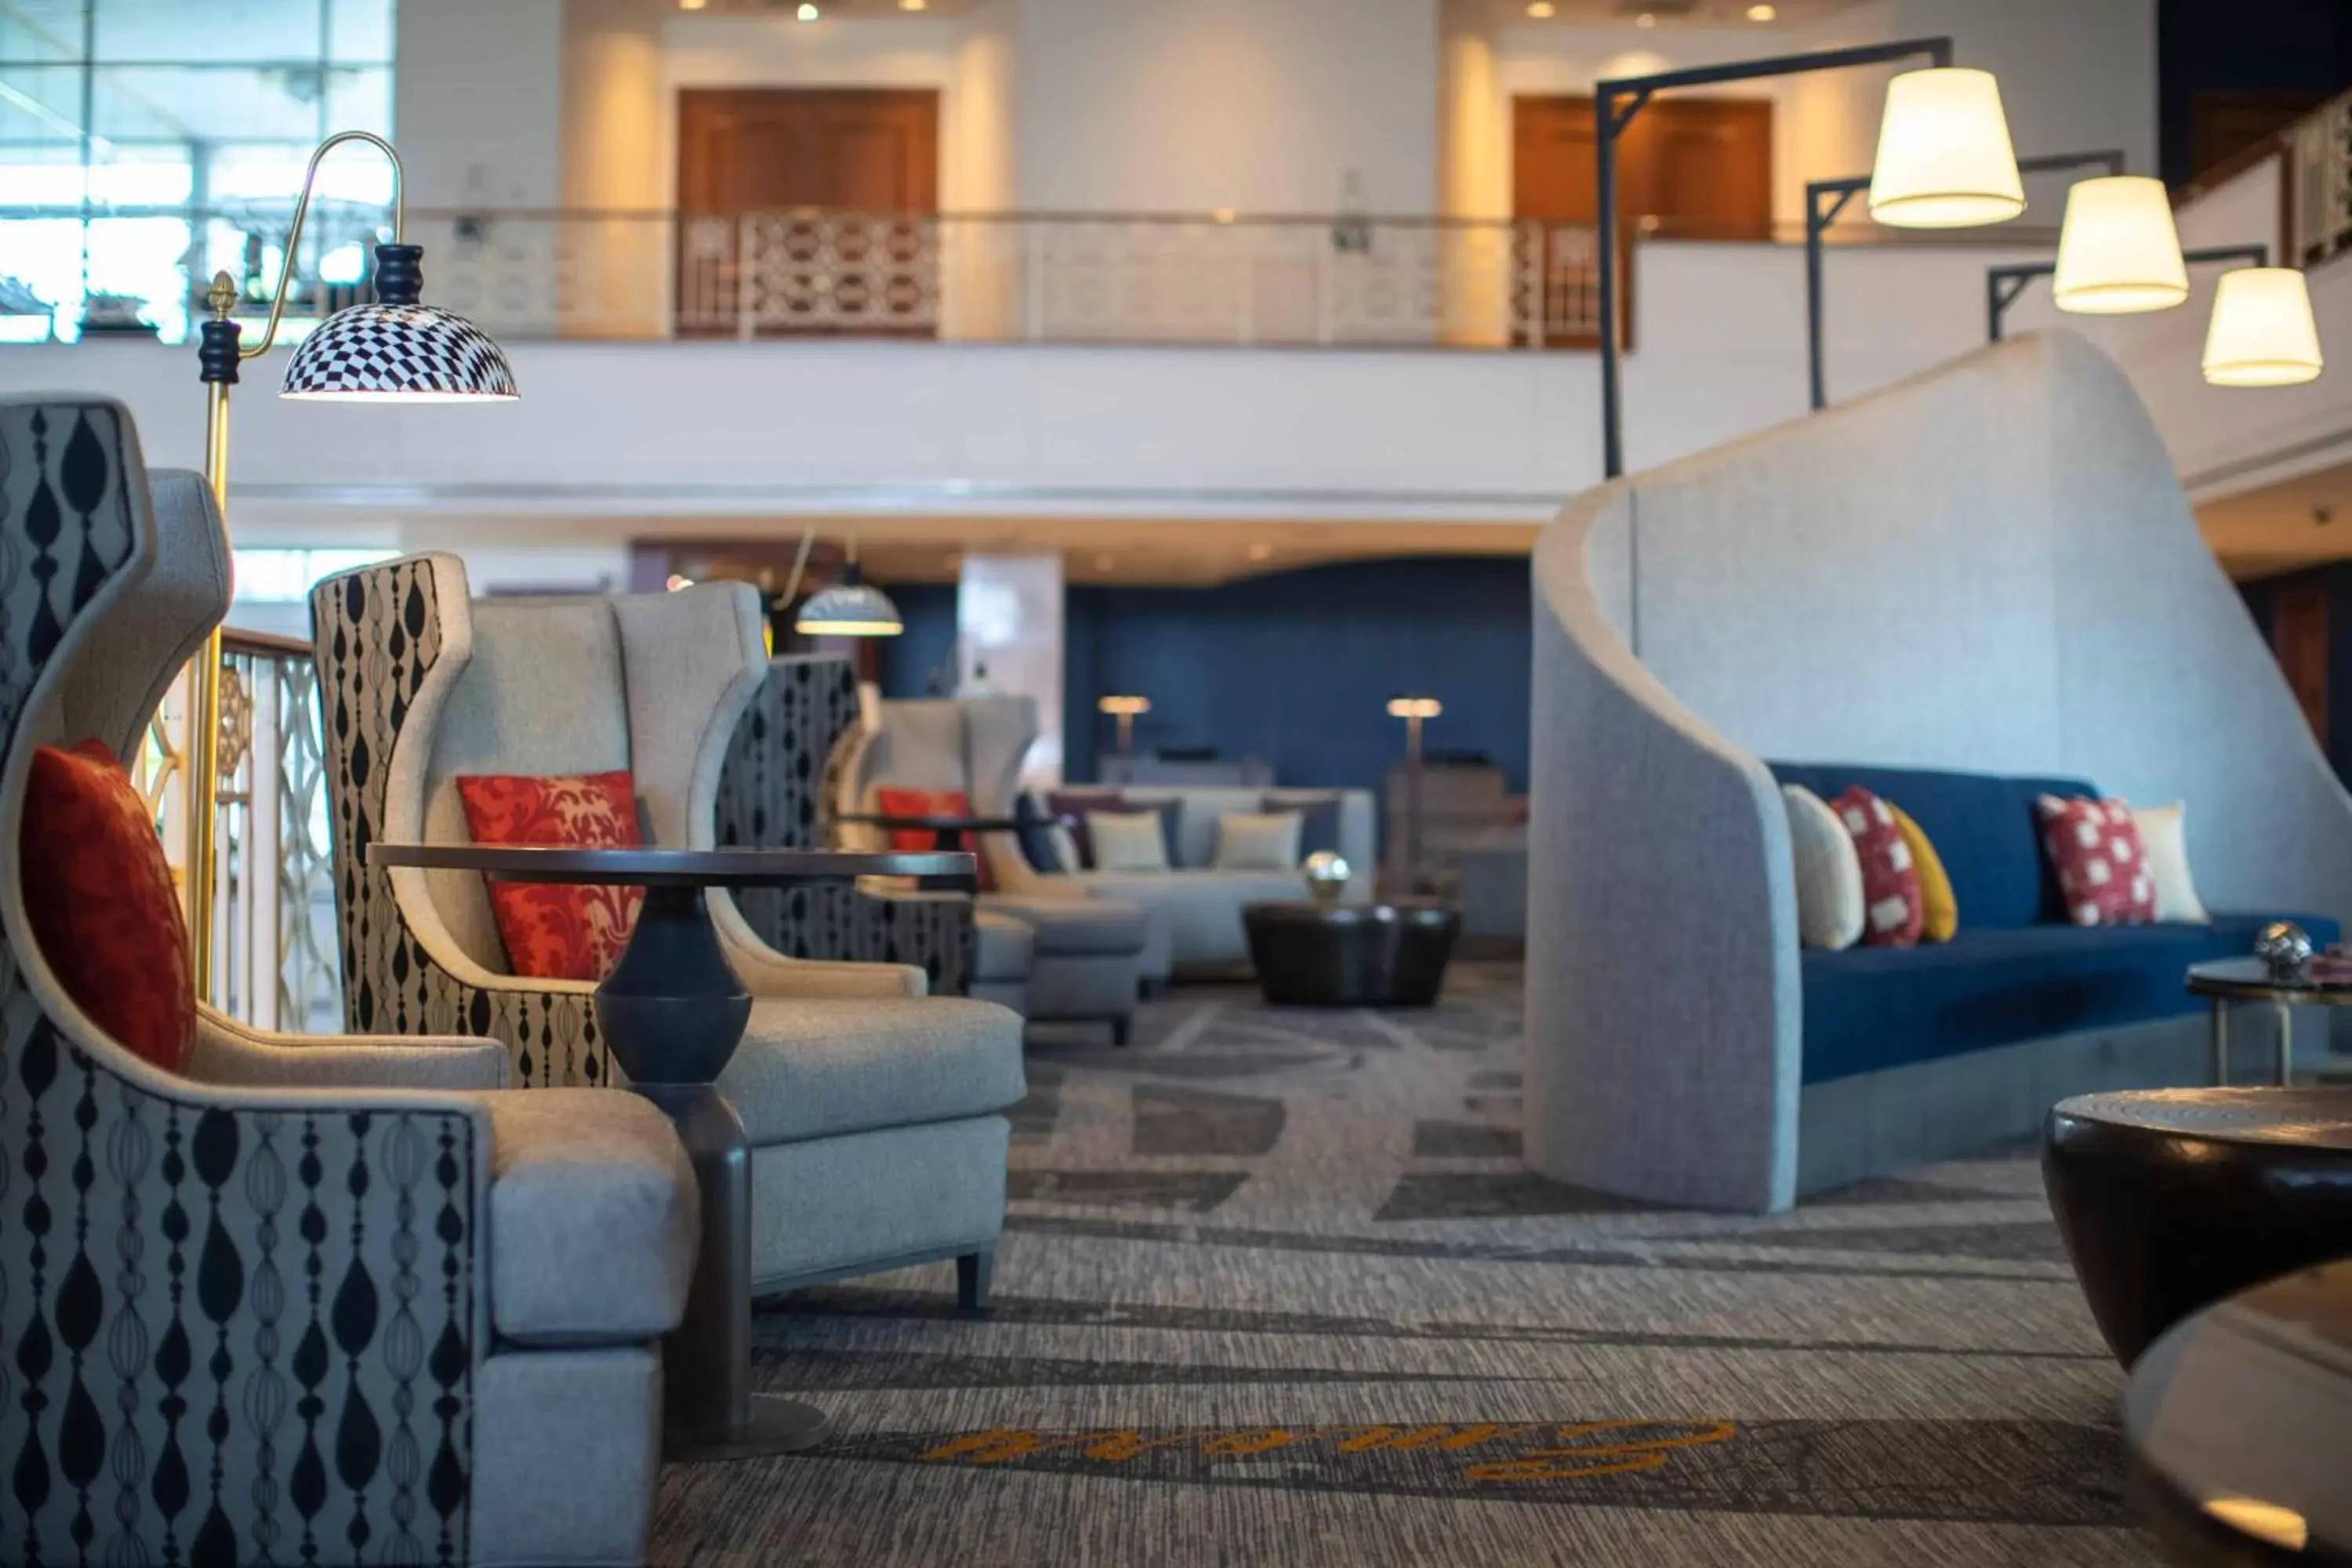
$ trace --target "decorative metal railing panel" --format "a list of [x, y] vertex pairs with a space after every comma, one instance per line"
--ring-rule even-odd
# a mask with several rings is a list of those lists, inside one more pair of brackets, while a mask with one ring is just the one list
[[[700, 216], [664, 211], [411, 210], [406, 237], [425, 246], [426, 296], [505, 339], [839, 336], [936, 337], [969, 341], [1487, 348], [1590, 345], [1598, 339], [1590, 226], [1334, 215], [925, 214], [814, 209]], [[370, 216], [340, 210], [304, 253], [289, 307], [293, 331], [363, 294], [364, 284], [319, 280], [355, 265]], [[191, 264], [181, 297], [144, 302], [139, 315], [174, 340], [202, 313], [203, 268]], [[155, 208], [137, 216], [185, 221], [195, 230], [241, 224], [268, 245], [283, 245], [275, 214]], [[14, 223], [57, 220], [0, 208], [0, 255]]]
[[2289, 264], [2309, 266], [2352, 247], [2352, 93], [2336, 98], [2297, 122], [2285, 134]]
[[[209, 999], [220, 1009], [257, 1027], [307, 1033], [340, 1033], [343, 1016], [334, 915], [320, 713], [311, 648], [305, 643], [233, 630], [224, 633], [215, 841], [215, 877], [209, 899], [215, 942]], [[185, 889], [189, 679], [185, 670], [167, 692], [132, 769], [141, 789], [154, 809], [168, 857]]]

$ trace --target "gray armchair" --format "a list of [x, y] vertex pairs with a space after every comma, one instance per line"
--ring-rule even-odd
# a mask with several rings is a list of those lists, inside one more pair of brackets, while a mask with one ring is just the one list
[[[1139, 992], [1146, 981], [1166, 977], [1167, 928], [1153, 911], [1122, 900], [1010, 890], [982, 893], [976, 902], [975, 994], [997, 994], [1033, 1021], [1107, 1021], [1116, 1044], [1126, 1045]], [[888, 836], [877, 826], [839, 821], [839, 817], [876, 812], [880, 787], [963, 792], [976, 815], [1003, 816], [1013, 810], [1022, 763], [1037, 733], [1034, 703], [1024, 697], [885, 701], [877, 727], [847, 733], [836, 749], [830, 801], [840, 842], [856, 847], [882, 847]], [[1020, 854], [1013, 834], [981, 834], [971, 847], [994, 868]]]
[[[723, 766], [717, 802], [717, 840], [722, 846], [797, 848], [825, 847], [824, 800], [838, 741], [858, 730], [859, 699], [853, 665], [841, 657], [796, 655], [773, 658], [737, 727]], [[973, 994], [975, 932], [972, 903], [969, 899], [838, 886], [749, 889], [735, 895], [742, 916], [761, 942], [790, 957], [916, 965], [925, 971], [932, 994]], [[1019, 999], [983, 990], [982, 995], [1019, 1008]]]
[[[747, 584], [709, 584], [668, 595], [471, 600], [459, 560], [429, 553], [327, 578], [312, 595], [349, 1015], [353, 1029], [427, 1034], [461, 1026], [505, 1042], [523, 1087], [611, 1086], [619, 1076], [596, 1029], [590, 983], [513, 976], [478, 875], [369, 868], [370, 842], [467, 842], [456, 777], [478, 773], [547, 774], [630, 769], [650, 845], [713, 847], [719, 775], [741, 715], [766, 668], [756, 592]], [[718, 1084], [742, 1118], [751, 1147], [753, 1287], [761, 1291], [948, 1258], [958, 1258], [966, 1302], [978, 1303], [1003, 1218], [1009, 1126], [1002, 1112], [1024, 1097], [1019, 1018], [983, 1000], [928, 996], [925, 971], [912, 965], [789, 958], [760, 940], [728, 893], [711, 893], [712, 913], [731, 963], [756, 1000], [745, 1038]]]
[[[20, 860], [0, 860], [0, 1129], [8, 1174], [0, 1238], [0, 1337], [16, 1380], [0, 1408], [0, 1460], [14, 1477], [8, 1555], [28, 1561], [376, 1561], [614, 1564], [644, 1560], [659, 1453], [660, 1336], [678, 1323], [693, 1259], [697, 1190], [667, 1119], [633, 1095], [506, 1095], [507, 1051], [492, 1043], [453, 1037], [323, 1040], [255, 1033], [206, 1010], [187, 1077], [154, 1068], [109, 1037], [64, 993], [28, 926]], [[128, 411], [106, 399], [0, 405], [0, 844], [18, 842], [34, 747], [95, 737], [128, 753], [173, 674], [226, 611], [226, 538], [196, 476], [146, 472]]]

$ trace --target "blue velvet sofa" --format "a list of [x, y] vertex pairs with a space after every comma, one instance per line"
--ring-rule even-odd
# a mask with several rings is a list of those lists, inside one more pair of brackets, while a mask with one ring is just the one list
[[1801, 951], [1801, 1081], [1808, 1086], [2025, 1041], [2154, 1021], [2203, 1009], [2183, 988], [2184, 970], [2193, 962], [2249, 952], [2256, 929], [2272, 919], [2292, 919], [2321, 943], [2339, 936], [2338, 922], [2324, 915], [2290, 911], [2211, 912], [2210, 923], [2084, 928], [2066, 922], [2050, 861], [2041, 849], [2033, 804], [2037, 795], [2097, 795], [2091, 781], [1818, 763], [1770, 763], [1776, 782], [1802, 786], [1827, 801], [1856, 784], [1903, 808], [1935, 847], [1953, 886], [1960, 926], [1952, 941], [1905, 949], [1862, 947]]

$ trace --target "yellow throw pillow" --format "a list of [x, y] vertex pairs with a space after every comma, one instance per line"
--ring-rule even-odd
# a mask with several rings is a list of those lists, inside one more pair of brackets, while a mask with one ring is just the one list
[[1909, 851], [1921, 889], [1923, 910], [1922, 941], [1947, 942], [1954, 936], [1958, 924], [1957, 904], [1950, 880], [1932, 844], [1912, 818], [1889, 802], [1904, 842]]

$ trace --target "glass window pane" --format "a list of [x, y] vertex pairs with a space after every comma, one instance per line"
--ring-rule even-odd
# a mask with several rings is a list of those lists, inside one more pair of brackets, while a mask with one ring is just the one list
[[314, 64], [236, 69], [103, 67], [99, 72], [96, 99], [98, 132], [110, 138], [227, 141], [316, 141], [321, 117], [322, 75]]
[[78, 60], [82, 57], [83, 24], [80, 0], [13, 0], [0, 10], [0, 61]]
[[364, 130], [390, 138], [392, 122], [390, 70], [380, 68], [338, 68], [330, 78], [329, 122], [332, 130]]
[[0, 68], [0, 142], [8, 148], [0, 156], [10, 155], [17, 142], [58, 140], [78, 143], [80, 136], [83, 72], [79, 66], [10, 66]]
[[329, 0], [328, 57], [333, 60], [387, 64], [394, 58], [394, 10], [392, 0]]
[[96, 59], [141, 62], [222, 60], [247, 62], [297, 58], [316, 60], [320, 51], [321, 0], [97, 0]]

